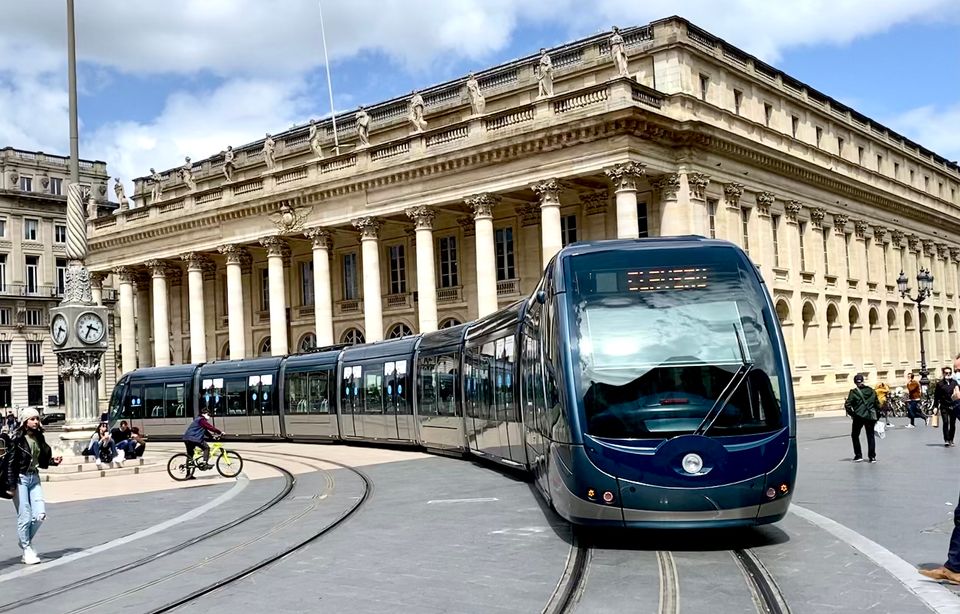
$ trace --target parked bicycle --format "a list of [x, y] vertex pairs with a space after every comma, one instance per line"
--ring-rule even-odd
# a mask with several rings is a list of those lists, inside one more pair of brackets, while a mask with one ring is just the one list
[[225, 448], [219, 440], [215, 440], [210, 447], [210, 464], [204, 464], [202, 458], [202, 450], [198, 448], [194, 450], [193, 458], [189, 457], [185, 452], [174, 454], [168, 461], [167, 471], [171, 478], [177, 481], [184, 481], [193, 477], [196, 471], [205, 471], [215, 467], [220, 475], [227, 478], [234, 478], [241, 472], [243, 465], [243, 459], [236, 451]]

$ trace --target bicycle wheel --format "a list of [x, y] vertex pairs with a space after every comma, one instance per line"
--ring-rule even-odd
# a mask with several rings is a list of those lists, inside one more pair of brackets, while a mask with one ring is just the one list
[[192, 460], [184, 453], [179, 453], [172, 456], [168, 462], [167, 470], [170, 477], [176, 481], [184, 481], [190, 478], [194, 472], [195, 466]]
[[242, 457], [236, 452], [232, 450], [223, 449], [217, 459], [216, 464], [217, 471], [224, 477], [231, 478], [235, 477], [241, 472], [243, 465]]

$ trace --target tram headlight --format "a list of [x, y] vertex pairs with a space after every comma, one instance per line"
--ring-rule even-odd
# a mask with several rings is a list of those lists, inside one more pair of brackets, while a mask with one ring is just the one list
[[698, 454], [690, 453], [683, 457], [681, 464], [684, 471], [691, 475], [699, 474], [703, 468], [703, 459]]

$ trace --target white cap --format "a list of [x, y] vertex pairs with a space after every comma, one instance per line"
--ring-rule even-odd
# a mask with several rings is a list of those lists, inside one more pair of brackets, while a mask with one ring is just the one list
[[29, 407], [21, 410], [19, 416], [19, 420], [20, 424], [24, 423], [31, 418], [39, 418], [40, 416], [39, 411], [35, 408]]

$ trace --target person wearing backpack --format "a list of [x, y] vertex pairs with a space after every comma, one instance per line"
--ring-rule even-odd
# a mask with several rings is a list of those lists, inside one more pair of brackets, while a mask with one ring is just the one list
[[17, 516], [17, 531], [19, 544], [23, 552], [22, 563], [29, 565], [40, 563], [40, 559], [32, 545], [34, 538], [46, 516], [39, 471], [53, 465], [59, 465], [63, 457], [54, 457], [50, 447], [45, 441], [38, 411], [34, 408], [26, 408], [20, 412], [19, 425], [12, 438], [10, 450], [5, 455], [6, 473], [6, 494], [13, 498]]
[[880, 407], [875, 391], [864, 383], [864, 378], [863, 374], [857, 374], [854, 378], [855, 387], [850, 391], [844, 405], [846, 412], [852, 419], [852, 429], [851, 434], [853, 445], [854, 455], [853, 462], [862, 462], [863, 460], [860, 438], [860, 430], [865, 428], [868, 450], [868, 462], [873, 463], [877, 462], [875, 446], [875, 425], [879, 417]]

